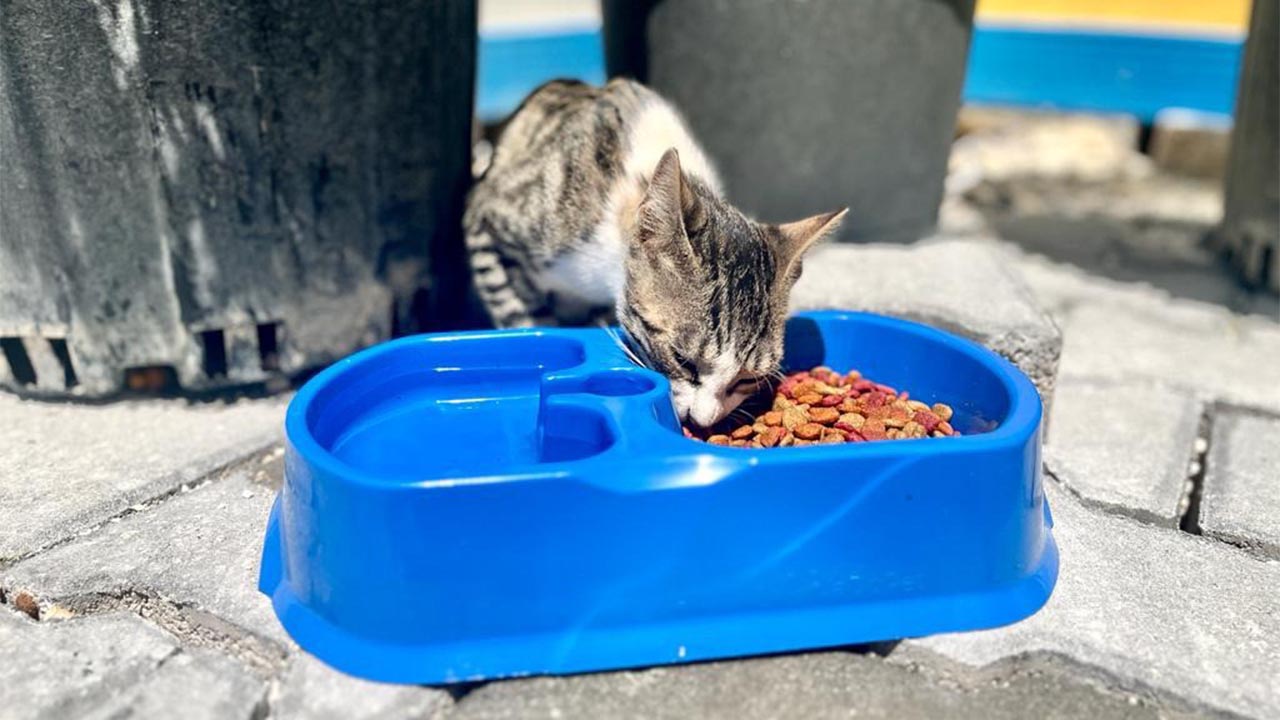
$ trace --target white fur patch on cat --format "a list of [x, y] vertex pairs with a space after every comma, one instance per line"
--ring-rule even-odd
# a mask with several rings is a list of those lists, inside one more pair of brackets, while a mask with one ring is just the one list
[[538, 281], [540, 285], [560, 298], [575, 300], [584, 306], [613, 307], [616, 298], [621, 297], [625, 278], [625, 250], [616, 222], [603, 222], [596, 228], [595, 237], [572, 252], [562, 255], [548, 268], [539, 274]]
[[674, 147], [679, 152], [681, 169], [687, 174], [701, 180], [719, 195], [722, 191], [719, 177], [712, 164], [692, 136], [684, 121], [675, 109], [656, 95], [652, 95], [632, 125], [625, 164], [626, 174], [630, 177], [650, 177], [662, 156], [668, 149]]
[[726, 391], [736, 379], [741, 369], [741, 365], [731, 351], [726, 351], [718, 356], [713, 362], [711, 367], [699, 368], [699, 383], [694, 385], [685, 381], [672, 381], [673, 397], [678, 407], [688, 408], [688, 417], [697, 424], [706, 427], [721, 419], [734, 409], [742, 400], [741, 396], [729, 395]]

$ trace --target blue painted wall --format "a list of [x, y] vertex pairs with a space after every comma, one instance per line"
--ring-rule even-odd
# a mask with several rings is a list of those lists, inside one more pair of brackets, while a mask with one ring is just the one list
[[[989, 26], [980, 26], [974, 34], [963, 98], [971, 102], [1133, 114], [1148, 122], [1163, 108], [1181, 108], [1226, 115], [1233, 111], [1242, 47], [1241, 40], [1187, 36]], [[482, 35], [479, 51], [477, 110], [483, 120], [497, 120], [509, 113], [529, 91], [547, 79], [572, 76], [597, 84], [605, 79], [601, 35], [597, 29], [572, 29], [524, 34]]]

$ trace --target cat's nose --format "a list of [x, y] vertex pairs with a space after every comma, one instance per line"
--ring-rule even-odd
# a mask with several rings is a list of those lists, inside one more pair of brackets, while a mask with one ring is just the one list
[[709, 427], [719, 421], [723, 416], [719, 406], [711, 406], [704, 404], [700, 404], [690, 408], [689, 417], [695, 424], [701, 427]]

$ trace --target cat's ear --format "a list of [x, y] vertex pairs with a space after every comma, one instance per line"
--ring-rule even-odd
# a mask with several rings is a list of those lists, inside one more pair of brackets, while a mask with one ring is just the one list
[[847, 213], [848, 207], [834, 212], [816, 215], [802, 220], [784, 224], [778, 226], [778, 239], [775, 247], [778, 259], [778, 266], [784, 270], [779, 277], [787, 277], [793, 282], [799, 278], [803, 255], [815, 244], [835, 231]]
[[696, 198], [683, 176], [678, 153], [674, 147], [665, 151], [654, 170], [638, 210], [637, 241], [646, 245], [663, 246], [674, 240], [684, 240], [686, 236], [686, 220], [697, 207]]

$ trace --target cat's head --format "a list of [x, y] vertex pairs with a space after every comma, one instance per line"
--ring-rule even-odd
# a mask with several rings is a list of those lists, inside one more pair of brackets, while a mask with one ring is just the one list
[[618, 319], [649, 364], [670, 379], [676, 409], [682, 419], [706, 427], [720, 421], [757, 390], [761, 382], [780, 369], [789, 293], [800, 274], [802, 256], [809, 247], [836, 228], [846, 210], [781, 225], [755, 223], [681, 170], [677, 152], [672, 148], [662, 156], [625, 231], [627, 247], [625, 294], [618, 300]]

